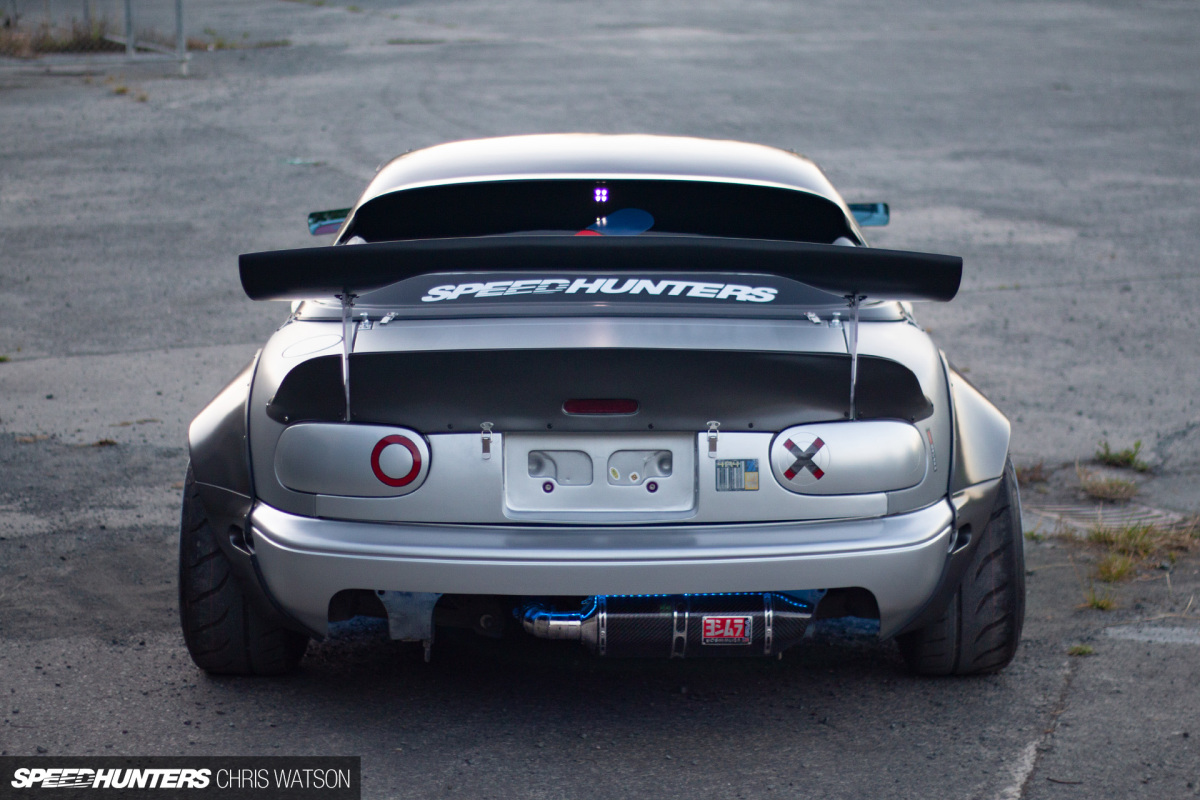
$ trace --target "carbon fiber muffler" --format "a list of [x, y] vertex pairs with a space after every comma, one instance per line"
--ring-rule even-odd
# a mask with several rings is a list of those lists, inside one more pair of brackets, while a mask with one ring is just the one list
[[586, 600], [580, 612], [557, 612], [537, 603], [526, 604], [521, 613], [525, 631], [542, 639], [580, 640], [590, 651], [600, 656], [665, 658], [741, 656], [770, 656], [781, 652], [801, 640], [813, 613], [812, 605], [780, 593], [732, 593], [726, 594], [594, 596]]

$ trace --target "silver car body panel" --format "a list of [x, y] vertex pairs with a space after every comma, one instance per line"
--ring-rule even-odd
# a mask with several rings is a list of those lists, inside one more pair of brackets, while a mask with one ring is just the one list
[[[571, 508], [565, 502], [532, 508], [526, 492], [507, 492], [504, 461], [526, 462], [530, 445], [518, 446], [516, 460], [507, 455], [507, 436], [494, 432], [491, 442], [492, 458], [483, 459], [480, 434], [440, 434], [428, 437], [431, 455], [429, 472], [420, 490], [401, 497], [359, 497], [324, 494], [308, 495], [311, 511], [299, 511], [323, 518], [383, 522], [503, 524], [511, 520], [576, 524], [617, 525], [686, 522], [700, 524], [760, 521], [837, 519], [887, 514], [888, 498], [883, 492], [836, 496], [801, 495], [784, 489], [764, 472], [758, 491], [718, 491], [716, 472], [722, 460], [757, 460], [766, 471], [773, 433], [732, 433], [720, 434], [716, 459], [694, 457], [697, 448], [707, 448], [705, 433], [681, 434], [691, 442], [691, 451], [677, 450], [676, 459], [695, 471], [685, 500], [671, 492], [662, 506], [648, 502], [645, 487], [610, 486], [597, 480], [591, 487], [561, 487], [551, 493], [560, 497], [577, 490], [590, 497], [604, 496], [612, 502], [606, 511], [600, 505]], [[563, 434], [560, 448], [557, 435], [537, 436], [538, 449], [575, 450], [587, 438], [593, 460], [606, 464], [609, 455], [619, 450], [660, 448], [667, 437], [678, 442], [680, 434], [654, 436], [635, 434], [588, 436]], [[544, 482], [524, 477], [533, 491]], [[624, 493], [632, 499], [622, 502], [611, 498]]]
[[909, 423], [886, 420], [807, 424], [787, 429], [775, 436], [770, 453], [770, 465], [778, 483], [791, 491], [808, 495], [857, 495], [906, 489], [917, 485], [925, 478], [928, 462], [926, 445], [918, 429]]
[[954, 467], [951, 489], [957, 491], [980, 483], [998, 478], [1003, 474], [1008, 457], [1011, 423], [985, 396], [960, 374], [952, 369], [946, 368], [952, 403], [954, 426]]
[[416, 592], [513, 595], [590, 595], [769, 591], [806, 588], [863, 587], [873, 594], [880, 608], [882, 637], [888, 637], [927, 601], [939, 582], [951, 539], [952, 510], [945, 500], [909, 514], [832, 522], [715, 526], [667, 526], [624, 528], [473, 526], [382, 524], [316, 519], [293, 515], [260, 503], [251, 516], [254, 546], [269, 591], [288, 612], [319, 634], [327, 630], [328, 603], [334, 594], [345, 589]]
[[[421, 435], [413, 431], [389, 426], [318, 423], [302, 423], [287, 427], [280, 436], [275, 451], [274, 476], [279, 484], [291, 490], [315, 494], [323, 492], [343, 496], [382, 497], [403, 496], [419, 489], [428, 475], [430, 460], [429, 449]], [[376, 469], [391, 480], [386, 482], [376, 474]]]

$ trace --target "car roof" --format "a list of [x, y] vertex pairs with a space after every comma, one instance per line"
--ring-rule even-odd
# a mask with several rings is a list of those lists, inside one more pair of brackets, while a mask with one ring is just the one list
[[357, 202], [356, 207], [383, 194], [419, 187], [471, 182], [538, 179], [592, 179], [651, 178], [742, 183], [794, 189], [820, 195], [848, 211], [842, 198], [816, 164], [804, 156], [769, 146], [734, 141], [641, 134], [618, 135], [573, 133], [513, 136], [452, 142], [409, 152], [383, 165]]

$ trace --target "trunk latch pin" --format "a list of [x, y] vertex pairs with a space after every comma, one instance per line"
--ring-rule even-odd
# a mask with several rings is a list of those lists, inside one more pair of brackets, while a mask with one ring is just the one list
[[707, 428], [708, 450], [708, 456], [715, 459], [717, 456], [717, 447], [720, 423], [719, 421], [707, 421]]

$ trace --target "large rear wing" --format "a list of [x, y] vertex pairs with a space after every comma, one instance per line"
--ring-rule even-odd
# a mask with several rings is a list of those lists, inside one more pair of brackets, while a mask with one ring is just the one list
[[460, 272], [552, 271], [556, 274], [667, 272], [764, 274], [792, 280], [857, 301], [867, 299], [950, 301], [960, 286], [963, 260], [957, 256], [789, 241], [700, 236], [643, 234], [633, 236], [514, 235], [410, 240], [250, 253], [239, 256], [240, 279], [247, 295], [253, 300], [284, 300], [336, 296], [347, 298], [418, 276]]

